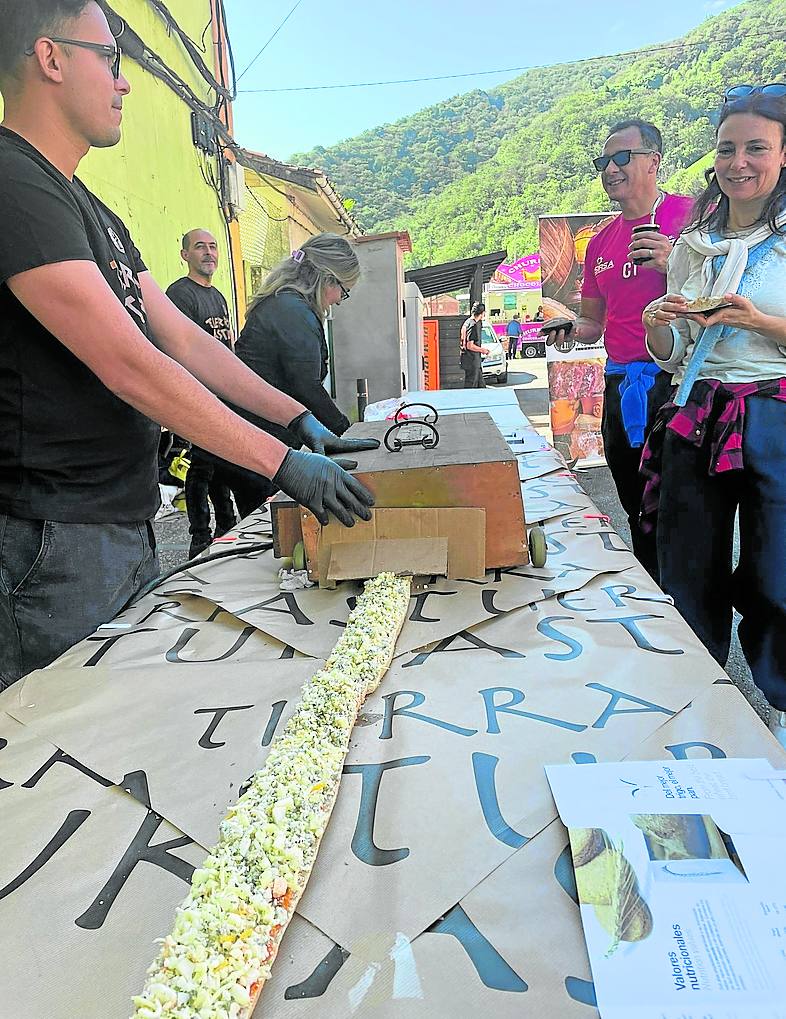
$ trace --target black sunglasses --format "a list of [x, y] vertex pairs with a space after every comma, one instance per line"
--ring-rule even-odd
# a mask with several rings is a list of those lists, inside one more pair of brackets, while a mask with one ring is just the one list
[[771, 96], [782, 97], [786, 96], [786, 83], [778, 82], [775, 82], [762, 85], [752, 85], [744, 84], [732, 86], [725, 91], [723, 99], [726, 102], [756, 94], [769, 95]]
[[604, 155], [593, 159], [592, 163], [597, 172], [604, 172], [611, 161], [618, 167], [626, 166], [630, 162], [632, 155], [643, 154], [652, 154], [657, 150], [646, 150], [624, 149], [618, 151], [611, 155]]
[[[48, 36], [49, 41], [60, 44], [75, 46], [96, 52], [112, 60], [111, 69], [114, 80], [119, 80], [120, 74], [122, 51], [118, 45], [113, 46], [58, 36]], [[30, 46], [24, 53], [28, 56], [34, 55], [34, 46]]]

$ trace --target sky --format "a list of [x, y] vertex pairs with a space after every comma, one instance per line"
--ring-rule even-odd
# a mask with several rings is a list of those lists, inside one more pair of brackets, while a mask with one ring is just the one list
[[[400, 118], [439, 101], [476, 88], [490, 89], [519, 75], [520, 71], [479, 75], [480, 71], [546, 65], [634, 49], [677, 38], [714, 14], [738, 5], [741, 0], [618, 0], [616, 4], [569, 0], [517, 0], [386, 0], [224, 0], [240, 90], [235, 106], [235, 136], [243, 146], [283, 160], [319, 145], [326, 146]], [[254, 92], [250, 90], [410, 79], [473, 72], [471, 77], [408, 84], [312, 91]], [[245, 74], [245, 69], [267, 42], [264, 52]]]

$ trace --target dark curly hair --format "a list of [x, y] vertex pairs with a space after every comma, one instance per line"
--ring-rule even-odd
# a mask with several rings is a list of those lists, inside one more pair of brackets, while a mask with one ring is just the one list
[[16, 75], [26, 49], [41, 36], [60, 34], [64, 25], [80, 16], [91, 0], [6, 0], [0, 0], [0, 81], [6, 81]]
[[[709, 168], [705, 173], [706, 187], [696, 202], [690, 223], [686, 226], [685, 230], [698, 229], [724, 234], [728, 231], [729, 201], [719, 186], [714, 168]], [[725, 104], [721, 110], [716, 137], [721, 125], [731, 116], [737, 114], [747, 114], [759, 116], [781, 125], [783, 142], [786, 147], [786, 99], [757, 93]], [[786, 167], [783, 167], [776, 185], [766, 202], [756, 226], [767, 223], [773, 233], [786, 233], [786, 229], [777, 227], [777, 217], [786, 205]]]

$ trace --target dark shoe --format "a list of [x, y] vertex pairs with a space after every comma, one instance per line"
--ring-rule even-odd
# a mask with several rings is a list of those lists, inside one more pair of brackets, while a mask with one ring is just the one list
[[206, 538], [202, 536], [194, 536], [192, 539], [189, 552], [189, 559], [192, 559], [199, 555], [210, 546], [212, 540], [209, 533]]
[[215, 538], [219, 538], [225, 535], [229, 531], [233, 529], [237, 524], [237, 520], [233, 517], [231, 521], [223, 520], [220, 522], [216, 519]]

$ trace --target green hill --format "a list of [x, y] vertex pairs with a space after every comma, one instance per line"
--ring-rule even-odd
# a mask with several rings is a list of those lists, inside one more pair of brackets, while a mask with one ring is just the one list
[[724, 88], [733, 83], [783, 80], [786, 63], [786, 0], [751, 0], [707, 21], [681, 39], [625, 57], [607, 58], [531, 71], [491, 92], [474, 91], [331, 147], [292, 157], [295, 161], [323, 167], [346, 197], [356, 200], [354, 211], [367, 230], [409, 229], [413, 242], [412, 265], [431, 264], [505, 247], [512, 256], [535, 249], [538, 214], [605, 210], [611, 208], [590, 163], [611, 123], [636, 115], [658, 123], [665, 137], [664, 180], [674, 188], [698, 189], [713, 140], [712, 113], [718, 109]]

